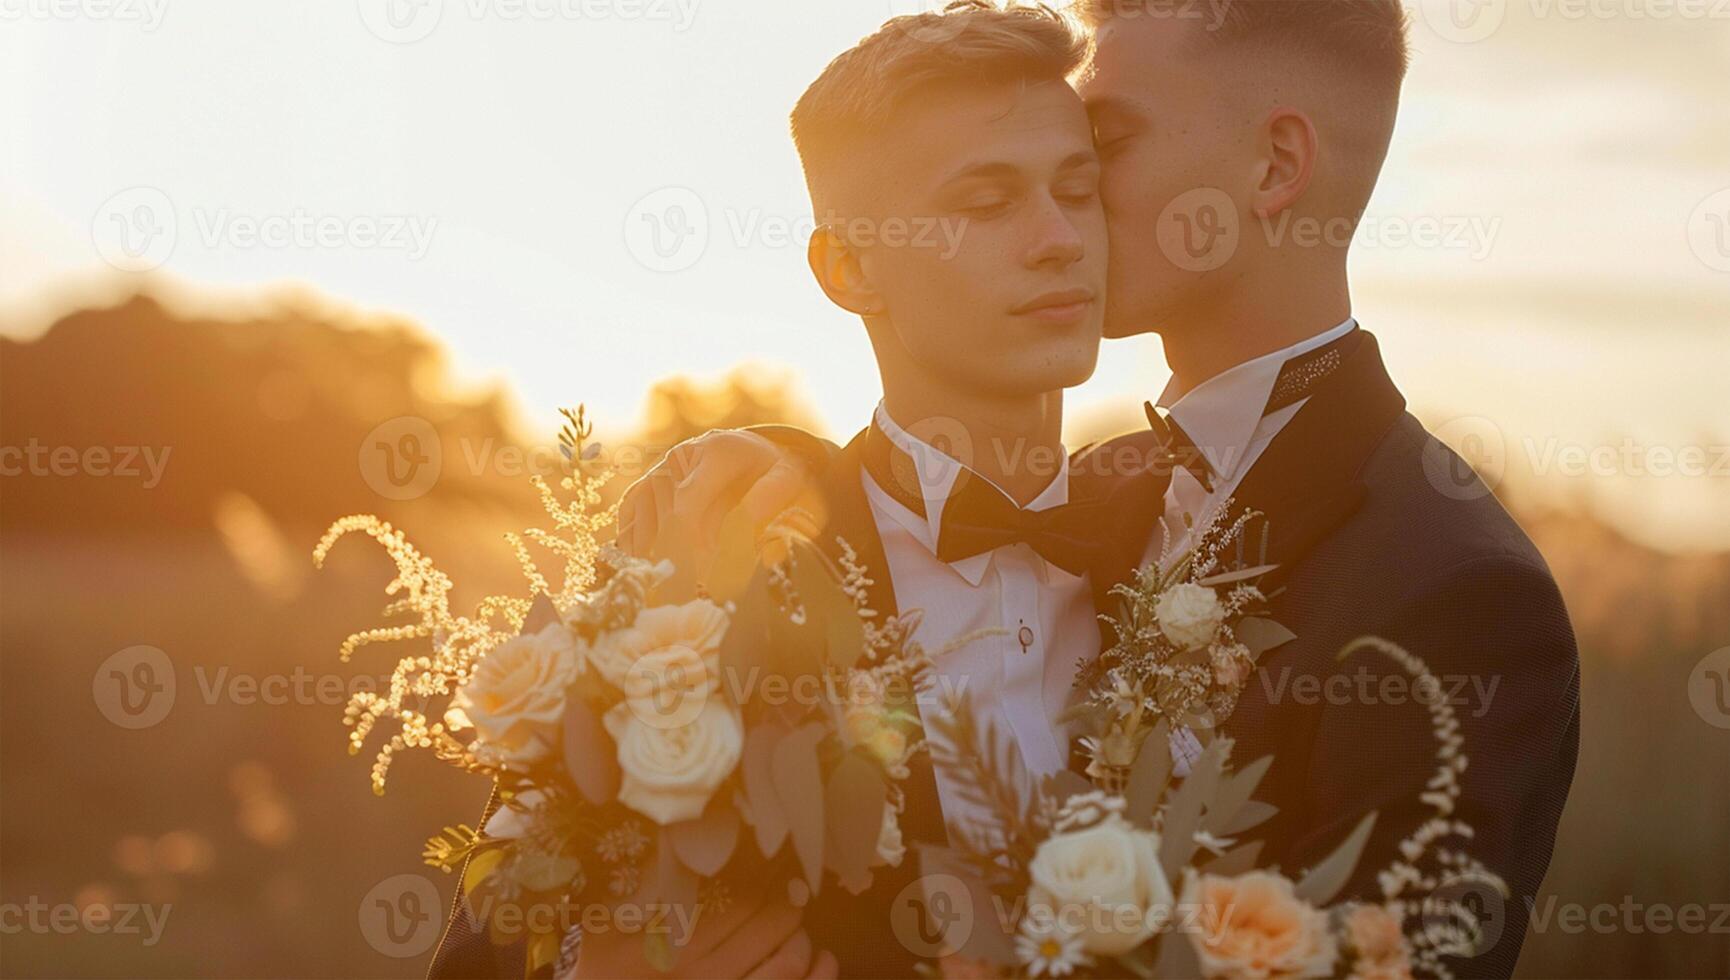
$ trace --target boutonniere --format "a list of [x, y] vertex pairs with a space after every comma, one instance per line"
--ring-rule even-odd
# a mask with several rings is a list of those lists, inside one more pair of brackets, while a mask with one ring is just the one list
[[1260, 656], [1296, 636], [1266, 615], [1268, 597], [1256, 584], [1277, 566], [1245, 562], [1241, 545], [1245, 529], [1260, 513], [1246, 509], [1228, 523], [1229, 499], [1205, 517], [1191, 538], [1195, 545], [1180, 554], [1172, 554], [1168, 536], [1157, 559], [1139, 568], [1130, 581], [1116, 584], [1109, 592], [1120, 599], [1120, 613], [1102, 615], [1117, 640], [1082, 670], [1076, 685], [1084, 692], [1073, 713], [1086, 733], [1080, 741], [1089, 759], [1088, 776], [1109, 782], [1111, 773], [1126, 774], [1147, 734], [1164, 721], [1179, 762], [1200, 752], [1206, 736], [1231, 716]]

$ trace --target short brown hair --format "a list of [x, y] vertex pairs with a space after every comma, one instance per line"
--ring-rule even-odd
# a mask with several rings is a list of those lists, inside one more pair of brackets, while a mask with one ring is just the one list
[[1059, 12], [1044, 4], [999, 6], [984, 0], [957, 0], [939, 11], [896, 17], [832, 61], [804, 93], [791, 113], [791, 130], [815, 202], [826, 195], [822, 188], [831, 172], [861, 146], [887, 133], [896, 112], [922, 91], [941, 84], [1063, 81], [1082, 64], [1087, 42]]
[[[1277, 44], [1310, 50], [1391, 83], [1396, 90], [1408, 67], [1407, 15], [1401, 0], [1220, 0], [1222, 6], [1195, 33], [1222, 45], [1245, 40], [1267, 40]], [[1166, 16], [1176, 19], [1194, 5], [1194, 0], [1076, 0], [1075, 9], [1086, 25], [1094, 29], [1115, 18]]]

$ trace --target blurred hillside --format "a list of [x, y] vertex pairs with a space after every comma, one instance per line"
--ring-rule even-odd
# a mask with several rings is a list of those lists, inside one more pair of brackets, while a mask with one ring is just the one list
[[[427, 833], [476, 814], [487, 790], [426, 759], [405, 759], [382, 800], [367, 788], [368, 755], [347, 757], [341, 717], [346, 692], [388, 673], [396, 651], [374, 648], [346, 666], [335, 657], [342, 636], [377, 624], [390, 563], [364, 540], [344, 543], [322, 574], [311, 571], [309, 553], [324, 525], [344, 513], [375, 512], [399, 525], [457, 581], [462, 604], [520, 581], [499, 533], [535, 524], [539, 511], [527, 474], [557, 472], [549, 441], [517, 420], [504, 391], [453, 396], [437, 344], [412, 326], [291, 304], [241, 321], [185, 317], [142, 295], [114, 308], [75, 312], [29, 344], [0, 339], [0, 447], [39, 447], [38, 463], [0, 479], [0, 901], [101, 905], [140, 901], [172, 906], [160, 939], [24, 932], [6, 937], [0, 974], [63, 976], [421, 976], [427, 957], [387, 957], [360, 926], [368, 890], [397, 874], [423, 872], [417, 854]], [[1678, 557], [1634, 545], [1591, 520], [1527, 510], [1511, 502], [1557, 571], [1582, 643], [1586, 727], [1578, 777], [1546, 890], [1561, 903], [1730, 903], [1730, 740], [1689, 709], [1688, 680], [1701, 656], [1730, 640], [1730, 554]], [[712, 426], [811, 419], [787, 394], [792, 380], [753, 370], [710, 384], [673, 379], [647, 392], [641, 424], [596, 419], [604, 445], [630, 474], [651, 463], [659, 449]], [[1730, 967], [1730, 935], [1682, 936], [1622, 929], [1573, 933], [1554, 926], [1530, 939], [1521, 973], [1532, 976], [1714, 975]], [[115, 653], [142, 643], [165, 652], [177, 685], [172, 708], [158, 724], [129, 730], [104, 713], [103, 666]], [[78, 458], [61, 476], [53, 452], [63, 446]], [[115, 472], [130, 447], [138, 476]], [[91, 446], [109, 449], [108, 462], [92, 466]], [[550, 429], [553, 405], [532, 410]], [[161, 463], [153, 482], [145, 451]]]

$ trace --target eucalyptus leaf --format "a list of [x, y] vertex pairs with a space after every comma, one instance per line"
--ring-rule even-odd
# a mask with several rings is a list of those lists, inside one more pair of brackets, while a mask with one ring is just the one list
[[1231, 822], [1223, 829], [1222, 834], [1228, 836], [1244, 833], [1277, 815], [1279, 809], [1272, 804], [1252, 799], [1244, 804]]
[[1197, 580], [1197, 584], [1211, 587], [1230, 584], [1261, 577], [1279, 567], [1274, 564], [1268, 564], [1240, 569], [1221, 573]]
[[1202, 934], [1188, 930], [1172, 930], [1162, 934], [1159, 955], [1153, 967], [1152, 977], [1162, 980], [1191, 980], [1202, 975], [1201, 963], [1190, 936]]
[[1233, 626], [1233, 632], [1239, 642], [1245, 645], [1249, 650], [1253, 659], [1264, 653], [1296, 638], [1296, 634], [1273, 620], [1261, 617], [1245, 617]]
[[1257, 840], [1240, 845], [1202, 865], [1200, 869], [1203, 873], [1226, 877], [1232, 877], [1245, 873], [1254, 869], [1265, 842]]
[[1318, 907], [1325, 907], [1334, 899], [1349, 881], [1361, 857], [1377, 818], [1377, 813], [1373, 811], [1363, 818], [1335, 851], [1305, 873], [1295, 886], [1295, 895]]
[[772, 769], [775, 791], [786, 815], [795, 852], [805, 873], [806, 881], [814, 895], [819, 891], [824, 853], [824, 809], [823, 788], [816, 747], [825, 734], [824, 725], [813, 723], [795, 730], [780, 740], [773, 750]]
[[793, 545], [794, 564], [792, 579], [806, 609], [807, 627], [819, 630], [823, 638], [826, 663], [840, 670], [848, 670], [854, 666], [864, 649], [863, 625], [851, 598], [843, 591], [837, 574], [823, 555], [813, 547], [801, 541]]
[[1204, 824], [1204, 829], [1217, 836], [1225, 836], [1243, 806], [1248, 803], [1273, 762], [1273, 756], [1265, 756], [1226, 778], [1209, 807]]
[[838, 884], [857, 895], [870, 885], [872, 875], [870, 869], [877, 853], [877, 843], [882, 829], [887, 800], [887, 790], [879, 767], [855, 753], [845, 754], [830, 775], [825, 790], [825, 818], [827, 822], [824, 842], [827, 866], [836, 872]]
[[1151, 826], [1160, 800], [1164, 795], [1172, 774], [1173, 760], [1169, 745], [1169, 723], [1162, 719], [1145, 738], [1132, 766], [1124, 793], [1127, 812], [1131, 820], [1142, 826]]
[[574, 696], [567, 699], [562, 732], [563, 759], [566, 770], [585, 799], [596, 805], [604, 805], [616, 798], [621, 778], [615, 743], [606, 733], [601, 721], [583, 698]]
[[537, 595], [525, 617], [521, 631], [521, 635], [531, 635], [539, 632], [547, 626], [562, 622], [557, 610], [547, 593], [542, 593]]
[[788, 818], [776, 793], [773, 774], [773, 757], [776, 744], [789, 732], [783, 725], [770, 721], [751, 729], [747, 735], [742, 764], [746, 796], [748, 800], [759, 850], [765, 856], [775, 856], [789, 832]]
[[672, 848], [684, 865], [699, 876], [710, 877], [717, 875], [732, 856], [738, 840], [740, 821], [738, 813], [731, 805], [714, 805], [698, 819], [671, 824], [667, 829]]
[[1197, 846], [1194, 839], [1204, 809], [1212, 800], [1219, 783], [1224, 763], [1229, 754], [1231, 740], [1222, 738], [1209, 744], [1169, 803], [1162, 831], [1160, 862], [1168, 877], [1175, 878], [1187, 864]]

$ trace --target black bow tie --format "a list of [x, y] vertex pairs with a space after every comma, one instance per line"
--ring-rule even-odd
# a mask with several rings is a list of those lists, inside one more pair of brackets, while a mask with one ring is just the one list
[[[1107, 537], [1105, 501], [1075, 502], [1037, 511], [1021, 508], [983, 477], [958, 464], [959, 470], [953, 487], [944, 503], [936, 554], [942, 562], [953, 563], [1009, 545], [1027, 544], [1050, 563], [1073, 575], [1083, 575], [1098, 559], [1101, 538]], [[875, 424], [866, 435], [864, 463], [874, 482], [896, 501], [923, 518], [926, 514], [925, 501], [913, 460], [893, 443]]]

